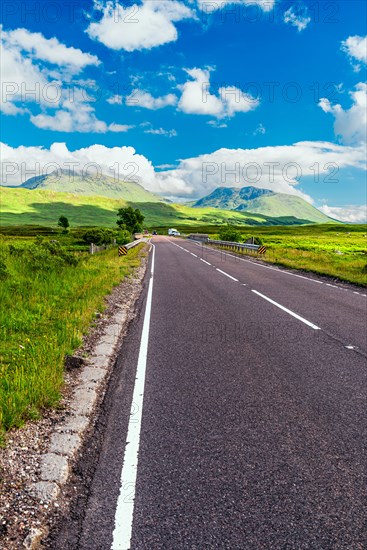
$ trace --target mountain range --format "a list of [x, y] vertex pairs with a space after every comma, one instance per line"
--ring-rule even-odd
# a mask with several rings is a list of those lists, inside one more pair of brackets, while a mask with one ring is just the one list
[[101, 196], [135, 202], [162, 202], [162, 198], [148, 191], [142, 186], [136, 182], [132, 181], [121, 181], [112, 177], [101, 174], [95, 177], [90, 175], [74, 171], [64, 170], [60, 169], [49, 174], [34, 177], [27, 180], [18, 187], [19, 188], [44, 190], [90, 196]]
[[250, 186], [239, 188], [219, 187], [207, 196], [188, 204], [174, 204], [147, 190], [141, 185], [132, 181], [119, 181], [105, 175], [94, 177], [75, 172], [59, 170], [50, 174], [31, 178], [17, 187], [2, 188], [2, 224], [41, 223], [51, 223], [60, 215], [68, 215], [74, 225], [115, 225], [115, 211], [123, 205], [132, 205], [141, 209], [146, 218], [146, 223], [160, 226], [205, 224], [214, 225], [227, 222], [243, 225], [286, 225], [316, 223], [329, 223], [331, 219], [299, 197]]
[[292, 216], [315, 223], [325, 223], [331, 221], [328, 217], [310, 204], [300, 197], [294, 195], [279, 193], [266, 189], [256, 188], [252, 186], [248, 186], [241, 188], [218, 187], [210, 194], [190, 204], [194, 208], [212, 207], [227, 210], [232, 210], [240, 212], [248, 212], [261, 214], [267, 216], [275, 217]]

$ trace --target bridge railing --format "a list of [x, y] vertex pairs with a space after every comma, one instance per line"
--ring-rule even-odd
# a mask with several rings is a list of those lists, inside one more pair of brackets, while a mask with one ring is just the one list
[[191, 235], [188, 237], [192, 240], [200, 242], [203, 244], [223, 247], [231, 250], [240, 252], [243, 251], [251, 251], [256, 252], [259, 254], [265, 254], [266, 250], [265, 246], [248, 243], [231, 242], [218, 240], [204, 239], [202, 235]]
[[[92, 254], [98, 253], [110, 248], [120, 246], [116, 244], [117, 243], [106, 245], [102, 245], [98, 246], [93, 244], [90, 244], [89, 253]], [[125, 248], [128, 249], [132, 248], [141, 243], [146, 242], [147, 242], [147, 238], [141, 238], [124, 245]]]

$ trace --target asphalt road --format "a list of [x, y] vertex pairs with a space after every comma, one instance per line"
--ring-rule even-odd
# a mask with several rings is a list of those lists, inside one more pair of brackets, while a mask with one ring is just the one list
[[147, 274], [136, 320], [131, 326], [110, 384], [99, 425], [79, 466], [80, 488], [85, 497], [75, 499], [69, 518], [63, 518], [49, 541], [49, 548], [89, 550], [222, 549], [312, 549], [319, 550], [340, 549], [361, 550], [367, 548], [366, 503], [367, 298], [363, 291], [342, 285], [332, 285], [316, 277], [307, 277], [236, 258], [184, 240], [156, 237], [150, 263], [155, 272]]

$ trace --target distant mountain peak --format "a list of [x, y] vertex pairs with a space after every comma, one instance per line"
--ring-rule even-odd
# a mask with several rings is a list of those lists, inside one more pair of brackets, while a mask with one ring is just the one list
[[324, 223], [330, 220], [328, 217], [300, 197], [293, 195], [275, 192], [271, 190], [252, 186], [236, 187], [224, 187], [223, 186], [215, 189], [208, 195], [191, 204], [194, 207], [207, 207], [244, 212], [251, 212], [273, 217], [293, 217], [304, 220], [308, 220], [312, 223]]
[[82, 171], [71, 169], [64, 169], [58, 168], [49, 174], [37, 176], [31, 178], [22, 183], [19, 187], [31, 190], [49, 190], [55, 192], [64, 192], [78, 195], [99, 196], [103, 196], [116, 199], [123, 199], [130, 202], [163, 202], [160, 197], [146, 190], [143, 186], [136, 182], [132, 181], [123, 181], [103, 174], [99, 174], [92, 171]]

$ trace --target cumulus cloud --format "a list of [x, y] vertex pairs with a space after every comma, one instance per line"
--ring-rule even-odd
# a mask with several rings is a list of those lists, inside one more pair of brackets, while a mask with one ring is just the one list
[[300, 32], [305, 29], [311, 21], [311, 18], [307, 14], [307, 9], [303, 6], [301, 10], [299, 8], [295, 9], [293, 5], [287, 10], [285, 11], [284, 16], [284, 22], [293, 26], [297, 28], [298, 32]]
[[323, 205], [318, 209], [328, 216], [335, 219], [346, 222], [355, 223], [367, 223], [367, 205], [352, 205], [340, 207], [331, 207], [327, 205]]
[[98, 133], [105, 133], [109, 131], [114, 132], [127, 132], [132, 126], [113, 123], [109, 124], [97, 118], [92, 109], [89, 105], [84, 105], [75, 110], [71, 111], [61, 110], [57, 111], [54, 115], [40, 114], [35, 116], [31, 115], [30, 119], [33, 124], [39, 128], [61, 132]]
[[158, 173], [159, 187], [160, 191], [168, 195], [192, 198], [198, 198], [209, 193], [218, 186], [235, 187], [250, 185], [261, 188], [267, 188], [275, 191], [299, 196], [312, 203], [312, 199], [298, 188], [301, 176], [315, 176], [315, 166], [319, 166], [321, 179], [329, 174], [329, 169], [333, 166], [341, 169], [345, 167], [353, 167], [364, 169], [366, 164], [364, 147], [350, 147], [324, 142], [301, 142], [288, 146], [272, 146], [253, 149], [221, 149], [209, 154], [204, 154], [197, 157], [181, 160], [177, 168]]
[[[1, 109], [4, 114], [10, 115], [27, 114], [34, 125], [42, 129], [66, 132], [91, 132], [104, 133], [108, 131], [117, 132], [125, 131], [130, 127], [114, 123], [109, 125], [97, 118], [88, 92], [96, 86], [93, 80], [74, 78], [87, 66], [100, 64], [97, 57], [73, 47], [67, 47], [55, 38], [47, 39], [40, 33], [32, 33], [25, 29], [16, 29], [11, 31], [3, 31], [1, 38], [2, 79], [1, 94]], [[34, 113], [34, 107], [40, 107], [42, 112]]]
[[217, 95], [210, 93], [210, 69], [204, 69], [194, 68], [185, 70], [192, 79], [181, 86], [182, 94], [179, 101], [178, 106], [181, 111], [190, 114], [209, 115], [218, 118], [232, 117], [236, 112], [248, 112], [257, 108], [259, 104], [259, 100], [243, 92], [234, 86], [220, 87]]
[[187, 19], [195, 18], [194, 12], [183, 3], [173, 0], [145, 0], [140, 4], [135, 4], [125, 7], [119, 3], [110, 0], [104, 3], [101, 1], [96, 3], [96, 7], [100, 9], [103, 15], [100, 21], [90, 23], [87, 32], [90, 38], [97, 40], [113, 50], [124, 50], [129, 51], [149, 49], [178, 40], [178, 35], [175, 23]]
[[68, 67], [74, 74], [80, 72], [80, 70], [89, 65], [98, 65], [100, 62], [96, 56], [84, 52], [77, 48], [65, 46], [64, 44], [60, 43], [58, 39], [54, 37], [50, 39], [45, 38], [41, 33], [33, 33], [24, 28], [19, 28], [11, 31], [2, 31], [2, 39], [8, 46], [12, 46], [18, 51], [24, 51], [29, 53], [30, 57], [40, 60], [62, 67]]
[[175, 94], [169, 94], [159, 97], [153, 97], [149, 92], [142, 90], [134, 89], [131, 93], [126, 99], [126, 105], [131, 106], [140, 107], [152, 110], [157, 110], [169, 106], [175, 106], [178, 100]]
[[353, 103], [350, 109], [343, 109], [340, 104], [332, 105], [327, 98], [321, 98], [319, 105], [325, 113], [330, 113], [335, 117], [334, 128], [335, 134], [340, 137], [345, 144], [366, 143], [367, 113], [367, 87], [366, 83], [360, 83], [356, 85], [355, 90], [350, 93]]
[[27, 178], [55, 170], [55, 165], [64, 169], [70, 167], [80, 172], [89, 164], [98, 164], [102, 173], [116, 176], [116, 166], [122, 180], [130, 174], [147, 189], [173, 198], [194, 199], [204, 196], [219, 186], [234, 187], [249, 185], [299, 196], [312, 203], [311, 198], [299, 189], [299, 176], [314, 176], [316, 162], [320, 169], [320, 179], [329, 173], [328, 169], [332, 163], [340, 168], [349, 167], [365, 169], [365, 152], [363, 147], [350, 147], [324, 142], [302, 142], [289, 146], [265, 147], [254, 149], [220, 149], [212, 153], [181, 160], [177, 167], [156, 172], [152, 164], [146, 157], [137, 154], [133, 147], [106, 147], [102, 145], [96, 145], [70, 152], [64, 143], [55, 143], [48, 149], [40, 147], [22, 147], [14, 148], [2, 144], [2, 183], [8, 185], [20, 184]]
[[135, 148], [126, 146], [109, 148], [102, 145], [95, 145], [73, 151], [69, 150], [65, 143], [54, 143], [49, 149], [41, 147], [26, 147], [22, 146], [14, 148], [2, 143], [2, 152], [1, 167], [2, 183], [8, 185], [19, 185], [27, 179], [34, 176], [44, 175], [59, 169], [70, 170], [93, 175], [101, 173], [118, 178], [122, 181], [129, 179], [143, 184], [145, 188], [152, 190], [156, 189], [154, 166], [145, 156], [136, 153]]
[[[349, 37], [343, 42], [341, 47], [343, 51], [347, 54], [353, 64], [356, 71], [359, 71], [361, 67], [360, 63], [365, 64], [367, 63], [367, 36], [362, 37], [362, 36], [355, 35]], [[354, 62], [357, 61], [357, 63]]]

